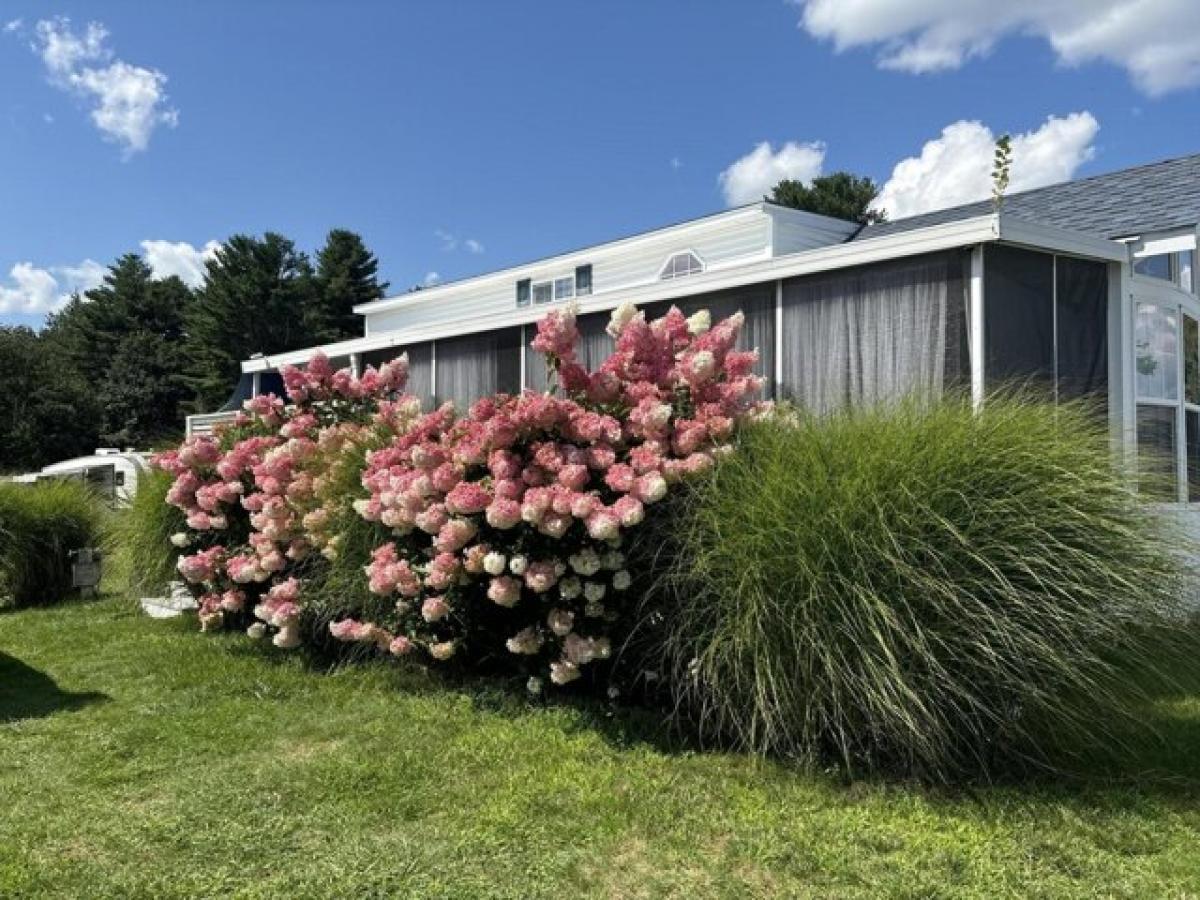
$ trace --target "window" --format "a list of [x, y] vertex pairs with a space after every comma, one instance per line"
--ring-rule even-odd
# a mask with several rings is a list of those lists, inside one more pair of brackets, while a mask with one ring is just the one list
[[1148, 496], [1158, 500], [1200, 502], [1200, 321], [1184, 307], [1140, 302], [1135, 309], [1134, 352], [1137, 404], [1137, 441], [1139, 488]]
[[592, 294], [592, 266], [588, 264], [576, 268], [575, 273], [575, 290], [577, 296], [583, 296]]
[[532, 292], [533, 302], [536, 304], [543, 304], [551, 302], [553, 298], [553, 284], [549, 281], [532, 284]]
[[531, 301], [531, 283], [530, 279], [521, 279], [516, 284], [516, 306], [521, 307], [528, 306]]
[[1136, 384], [1138, 398], [1174, 401], [1178, 399], [1178, 315], [1175, 310], [1152, 304], [1139, 303], [1137, 309], [1134, 333]]
[[1153, 278], [1170, 282], [1190, 293], [1194, 290], [1196, 250], [1183, 251], [1146, 256], [1135, 259], [1133, 269], [1135, 274], [1145, 277]]
[[567, 300], [575, 296], [575, 276], [566, 276], [554, 280], [553, 285], [553, 293], [555, 301]]
[[660, 272], [660, 280], [668, 280], [700, 273], [704, 271], [704, 264], [693, 251], [684, 251], [673, 255], [666, 261]]
[[1171, 271], [1170, 254], [1161, 254], [1153, 256], [1143, 257], [1135, 260], [1134, 267], [1135, 274], [1168, 281], [1172, 280]]

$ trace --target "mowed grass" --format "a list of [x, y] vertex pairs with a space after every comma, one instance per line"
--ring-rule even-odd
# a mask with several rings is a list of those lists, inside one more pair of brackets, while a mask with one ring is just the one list
[[237, 636], [200, 636], [187, 621], [152, 621], [113, 599], [0, 614], [0, 897], [778, 897], [1200, 897], [1200, 702], [1195, 697], [1165, 698], [1155, 711], [1164, 738], [1111, 778], [990, 787], [954, 793], [889, 782], [845, 782], [738, 755], [689, 752], [660, 735], [645, 714], [530, 705], [498, 691], [455, 689], [384, 663], [313, 672], [300, 658], [265, 652]]

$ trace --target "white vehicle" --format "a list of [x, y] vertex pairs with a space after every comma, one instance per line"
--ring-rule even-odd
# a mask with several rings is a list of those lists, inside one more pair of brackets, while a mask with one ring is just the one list
[[149, 471], [149, 455], [129, 449], [123, 451], [116, 448], [98, 448], [93, 455], [69, 459], [46, 466], [39, 472], [15, 476], [12, 480], [19, 483], [33, 483], [47, 479], [78, 479], [84, 481], [115, 506], [127, 506], [136, 494], [139, 478]]

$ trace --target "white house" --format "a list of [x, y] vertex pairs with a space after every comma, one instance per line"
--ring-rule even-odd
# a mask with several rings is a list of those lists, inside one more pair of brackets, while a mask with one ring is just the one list
[[1195, 274], [1200, 203], [1200, 154], [1011, 195], [997, 212], [990, 201], [864, 227], [762, 202], [502, 270], [361, 305], [365, 336], [326, 346], [243, 361], [243, 378], [225, 411], [189, 418], [190, 433], [204, 432], [253, 393], [279, 389], [279, 366], [303, 363], [320, 349], [337, 364], [360, 368], [408, 352], [411, 390], [432, 406], [450, 399], [462, 405], [486, 393], [544, 387], [545, 372], [528, 346], [536, 320], [556, 304], [577, 301], [586, 361], [595, 365], [612, 347], [604, 328], [610, 309], [630, 300], [654, 315], [675, 304], [687, 311], [708, 307], [716, 318], [740, 309], [746, 314], [743, 343], [758, 348], [769, 395], [821, 409], [880, 400], [915, 391], [967, 390], [981, 404], [989, 390], [1013, 379], [1042, 385], [1054, 397], [1092, 396], [1106, 410], [1114, 437], [1140, 458], [1144, 467], [1169, 465], [1170, 502], [1200, 502], [1200, 302]]

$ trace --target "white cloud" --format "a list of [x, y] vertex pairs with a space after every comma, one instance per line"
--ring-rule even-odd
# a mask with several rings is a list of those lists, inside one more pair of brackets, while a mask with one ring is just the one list
[[23, 25], [23, 19], [18, 18], [7, 21], [4, 25], [2, 30], [6, 33], [14, 33], [20, 30]]
[[776, 153], [768, 142], [764, 141], [756, 145], [752, 151], [734, 162], [720, 174], [718, 179], [728, 206], [736, 206], [760, 200], [781, 180], [790, 179], [806, 182], [820, 174], [825, 154], [825, 146], [820, 143], [807, 143], [787, 142]]
[[167, 77], [161, 71], [134, 65], [113, 57], [112, 51], [105, 45], [109, 34], [102, 24], [91, 22], [81, 34], [73, 32], [66, 17], [37, 22], [32, 48], [42, 59], [52, 84], [84, 98], [90, 106], [90, 117], [105, 139], [120, 144], [125, 157], [146, 149], [153, 133], [158, 126], [175, 127], [179, 113], [168, 104], [165, 88]]
[[[908, 158], [897, 164], [874, 204], [894, 219], [984, 199], [990, 196], [992, 187], [991, 172], [996, 135], [979, 121], [957, 121], [943, 129], [940, 137], [926, 143], [919, 156]], [[1079, 167], [1094, 156], [1093, 141], [1099, 129], [1098, 121], [1088, 112], [1078, 112], [1061, 118], [1051, 117], [1037, 130], [1013, 136], [1009, 193], [1013, 193], [1070, 179]]]
[[439, 273], [435, 271], [428, 271], [422, 282], [423, 287], [431, 287], [437, 285], [441, 280]]
[[205, 269], [205, 262], [214, 257], [221, 244], [213, 239], [198, 248], [187, 242], [173, 242], [165, 240], [142, 240], [140, 244], [145, 259], [156, 278], [163, 278], [177, 276], [191, 287], [197, 287], [203, 280]]
[[440, 228], [434, 228], [434, 236], [438, 239], [441, 244], [442, 250], [446, 252], [451, 252], [457, 249], [458, 245], [458, 240], [454, 235]]
[[444, 252], [454, 252], [460, 248], [472, 254], [481, 254], [485, 252], [485, 247], [479, 240], [472, 238], [461, 239], [456, 235], [441, 228], [435, 228], [433, 232], [434, 236], [440, 242], [441, 248]]
[[677, 156], [671, 158], [669, 162], [670, 166], [674, 170], [679, 170], [683, 165], [681, 159]]
[[1196, 28], [1196, 0], [983, 0], [792, 0], [802, 8], [801, 26], [815, 37], [831, 40], [837, 50], [866, 46], [879, 46], [878, 62], [881, 67], [919, 73], [958, 68], [969, 59], [988, 54], [997, 42], [1009, 35], [1037, 36], [1049, 42], [1061, 63], [1072, 67], [1100, 60], [1125, 68], [1139, 89], [1153, 96], [1200, 84], [1200, 28]]
[[107, 270], [99, 263], [89, 258], [78, 264], [46, 268], [37, 267], [26, 261], [16, 263], [9, 272], [8, 284], [0, 283], [0, 313], [42, 314], [58, 310], [69, 300], [72, 293], [85, 291], [100, 285]]

